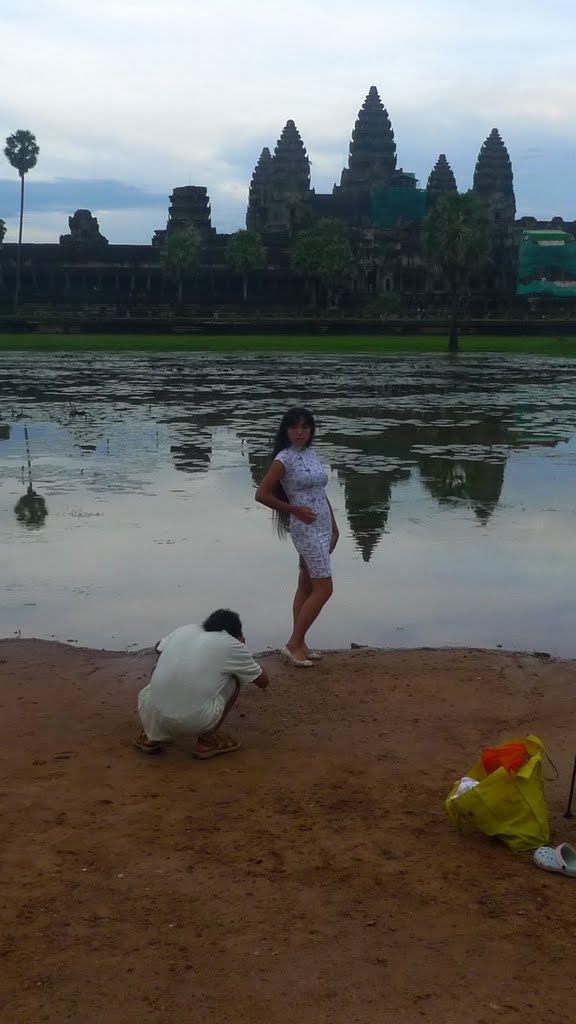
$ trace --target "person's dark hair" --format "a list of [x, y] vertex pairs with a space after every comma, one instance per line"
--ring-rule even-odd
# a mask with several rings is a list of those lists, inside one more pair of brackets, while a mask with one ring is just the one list
[[[288, 429], [295, 426], [302, 421], [306, 427], [310, 427], [310, 437], [306, 447], [309, 447], [313, 442], [316, 430], [316, 423], [313, 415], [306, 407], [291, 407], [283, 415], [272, 445], [271, 463], [277, 454], [290, 446], [290, 441], [288, 435]], [[273, 510], [273, 517], [279, 536], [284, 540], [287, 536], [289, 531], [290, 517], [288, 513]], [[273, 489], [274, 496], [285, 503], [289, 501], [281, 482], [278, 482]]]
[[241, 621], [239, 615], [234, 611], [227, 609], [218, 609], [211, 613], [202, 624], [205, 631], [210, 632], [226, 632], [236, 639], [240, 640], [243, 631]]

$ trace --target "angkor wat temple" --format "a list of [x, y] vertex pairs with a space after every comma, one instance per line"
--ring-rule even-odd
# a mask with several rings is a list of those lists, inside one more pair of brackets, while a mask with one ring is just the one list
[[[414, 174], [398, 166], [394, 130], [376, 88], [372, 86], [361, 108], [352, 133], [347, 166], [330, 194], [319, 194], [311, 187], [310, 160], [294, 121], [288, 120], [273, 151], [264, 147], [255, 167], [250, 184], [246, 228], [261, 235], [266, 250], [266, 265], [249, 273], [248, 303], [252, 312], [310, 312], [310, 294], [305, 281], [290, 269], [290, 245], [297, 232], [326, 217], [348, 225], [357, 255], [356, 273], [343, 300], [343, 309], [359, 313], [376, 296], [396, 294], [405, 312], [440, 309], [445, 301], [445, 285], [421, 259], [421, 224], [428, 208], [444, 194], [458, 188], [447, 157], [440, 153], [422, 189]], [[69, 219], [70, 233], [61, 236], [58, 244], [27, 244], [23, 245], [21, 299], [23, 303], [143, 310], [175, 303], [175, 287], [162, 271], [159, 249], [167, 233], [193, 224], [202, 242], [200, 271], [186, 282], [182, 297], [185, 311], [191, 315], [209, 310], [240, 310], [243, 304], [242, 276], [230, 268], [226, 252], [229, 235], [219, 233], [212, 227], [210, 201], [206, 187], [188, 186], [173, 189], [166, 227], [156, 231], [150, 245], [109, 245], [90, 211], [80, 209]], [[509, 311], [517, 296], [518, 253], [521, 240], [528, 239], [532, 260], [528, 274], [538, 281], [561, 275], [564, 286], [576, 233], [576, 222], [565, 223], [560, 217], [543, 224], [532, 218], [515, 219], [516, 209], [511, 161], [499, 132], [494, 128], [480, 147], [472, 183], [460, 183], [460, 192], [471, 186], [484, 205], [490, 221], [493, 240], [493, 259], [488, 271], [477, 284], [478, 311]], [[7, 307], [13, 290], [16, 244], [0, 246], [0, 303]], [[553, 246], [555, 259], [565, 264], [557, 270], [550, 257]], [[524, 282], [524, 294], [529, 294], [531, 278]], [[571, 295], [569, 286], [560, 294]]]

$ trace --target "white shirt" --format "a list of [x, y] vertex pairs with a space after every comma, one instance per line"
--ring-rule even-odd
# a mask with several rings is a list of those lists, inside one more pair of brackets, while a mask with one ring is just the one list
[[261, 675], [262, 669], [252, 656], [246, 645], [226, 632], [207, 632], [199, 625], [190, 624], [179, 627], [161, 640], [158, 649], [161, 653], [150, 680], [150, 697], [155, 707], [161, 714], [173, 719], [187, 719], [201, 711], [217, 697], [235, 675], [241, 683], [251, 683]]

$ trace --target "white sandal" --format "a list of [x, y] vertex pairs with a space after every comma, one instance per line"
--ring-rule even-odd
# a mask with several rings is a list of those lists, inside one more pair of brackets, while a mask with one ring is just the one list
[[294, 656], [285, 645], [280, 652], [281, 656], [291, 665], [297, 667], [313, 667], [313, 661], [308, 659], [300, 660], [294, 657]]

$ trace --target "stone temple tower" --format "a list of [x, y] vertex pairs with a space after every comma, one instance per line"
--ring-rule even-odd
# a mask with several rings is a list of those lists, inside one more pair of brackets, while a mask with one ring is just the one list
[[250, 186], [246, 222], [246, 226], [249, 231], [260, 233], [266, 230], [269, 203], [273, 160], [268, 147], [264, 147], [254, 170]]
[[192, 225], [196, 228], [203, 240], [208, 240], [214, 237], [216, 232], [211, 223], [211, 211], [210, 200], [205, 187], [193, 186], [175, 187], [170, 197], [170, 203], [167, 227], [168, 232], [179, 230], [184, 230]]
[[485, 205], [495, 227], [510, 227], [515, 220], [516, 207], [513, 183], [513, 175], [511, 163], [507, 149], [497, 129], [494, 128], [481, 147], [474, 174], [473, 189]]
[[299, 132], [293, 120], [288, 120], [277, 143], [272, 157], [268, 148], [264, 148], [252, 175], [246, 219], [247, 230], [265, 234], [291, 235], [310, 220], [310, 203], [313, 193], [310, 187], [310, 162]]
[[353, 131], [350, 145], [348, 167], [342, 171], [340, 191], [344, 193], [381, 189], [390, 186], [396, 170], [396, 146], [389, 116], [381, 101], [377, 88], [372, 85], [359, 113]]
[[310, 181], [310, 162], [300, 135], [293, 120], [288, 120], [276, 145], [270, 171], [268, 231], [291, 234], [306, 222], [309, 216], [309, 201], [311, 196]]
[[426, 191], [427, 191], [427, 198], [429, 207], [445, 194], [458, 191], [454, 175], [445, 155], [441, 153], [428, 179]]

